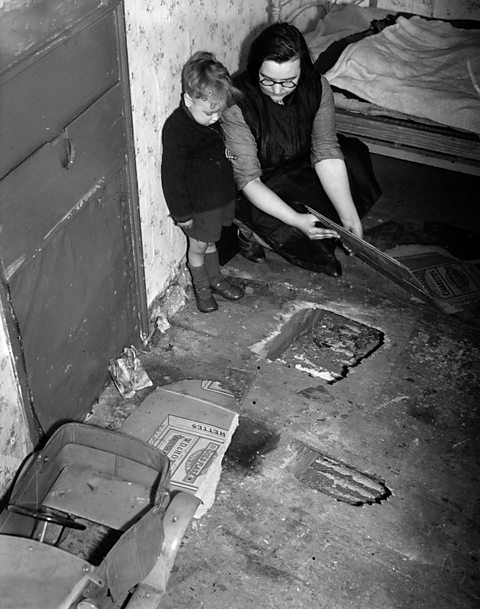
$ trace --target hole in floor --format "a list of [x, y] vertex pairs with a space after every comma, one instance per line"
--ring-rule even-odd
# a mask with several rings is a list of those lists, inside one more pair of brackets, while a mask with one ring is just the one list
[[337, 500], [355, 506], [378, 503], [390, 496], [391, 492], [382, 481], [343, 462], [322, 453], [299, 441], [293, 443], [294, 457], [287, 467], [301, 483], [308, 487], [327, 495]]
[[270, 359], [279, 361], [289, 367], [294, 367], [305, 372], [314, 377], [321, 378], [331, 384], [346, 377], [350, 369], [358, 365], [384, 344], [384, 335], [381, 331], [338, 314], [319, 308], [304, 308], [294, 312], [275, 335], [255, 352]]

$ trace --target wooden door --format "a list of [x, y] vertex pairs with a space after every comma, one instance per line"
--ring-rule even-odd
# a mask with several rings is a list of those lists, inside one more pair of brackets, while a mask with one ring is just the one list
[[[0, 78], [0, 262], [18, 329], [31, 404], [43, 433], [61, 421], [78, 419], [87, 411], [105, 383], [109, 360], [119, 355], [125, 346], [135, 343], [146, 329], [146, 309], [134, 164], [122, 3], [113, 1], [70, 3], [40, 0], [21, 9], [22, 24], [37, 23], [39, 7], [45, 20], [40, 39], [33, 44], [28, 40], [27, 49], [6, 54]], [[19, 35], [28, 39], [28, 26]], [[10, 21], [2, 19], [4, 29]]]

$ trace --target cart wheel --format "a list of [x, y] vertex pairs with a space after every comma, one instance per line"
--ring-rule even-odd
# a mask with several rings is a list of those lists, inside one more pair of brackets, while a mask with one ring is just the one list
[[50, 508], [43, 506], [37, 508], [33, 508], [25, 505], [9, 504], [7, 507], [8, 510], [21, 515], [27, 516], [32, 518], [61, 526], [79, 530], [86, 530], [86, 525], [77, 522], [73, 516], [59, 512]]

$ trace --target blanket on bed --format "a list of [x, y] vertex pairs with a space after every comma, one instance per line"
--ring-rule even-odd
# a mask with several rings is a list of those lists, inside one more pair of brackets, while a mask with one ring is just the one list
[[368, 7], [361, 7], [354, 4], [333, 5], [332, 8], [323, 18], [319, 19], [312, 30], [304, 34], [307, 45], [314, 60], [334, 42], [339, 41], [349, 36], [369, 29], [372, 21], [384, 19], [390, 15], [394, 15], [395, 11]]
[[399, 17], [396, 24], [388, 27], [378, 34], [368, 37], [348, 46], [335, 64], [325, 75], [330, 84], [350, 92], [365, 100], [387, 108], [417, 117], [426, 118], [451, 127], [480, 133], [480, 30], [459, 29], [446, 22], [426, 20], [420, 17], [405, 18]]

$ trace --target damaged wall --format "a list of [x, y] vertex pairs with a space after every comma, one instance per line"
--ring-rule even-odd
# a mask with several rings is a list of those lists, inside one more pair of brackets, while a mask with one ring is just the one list
[[8, 338], [6, 322], [3, 310], [0, 306], [0, 499], [4, 493], [26, 455], [31, 451], [32, 447], [18, 382], [15, 371], [14, 358]]

